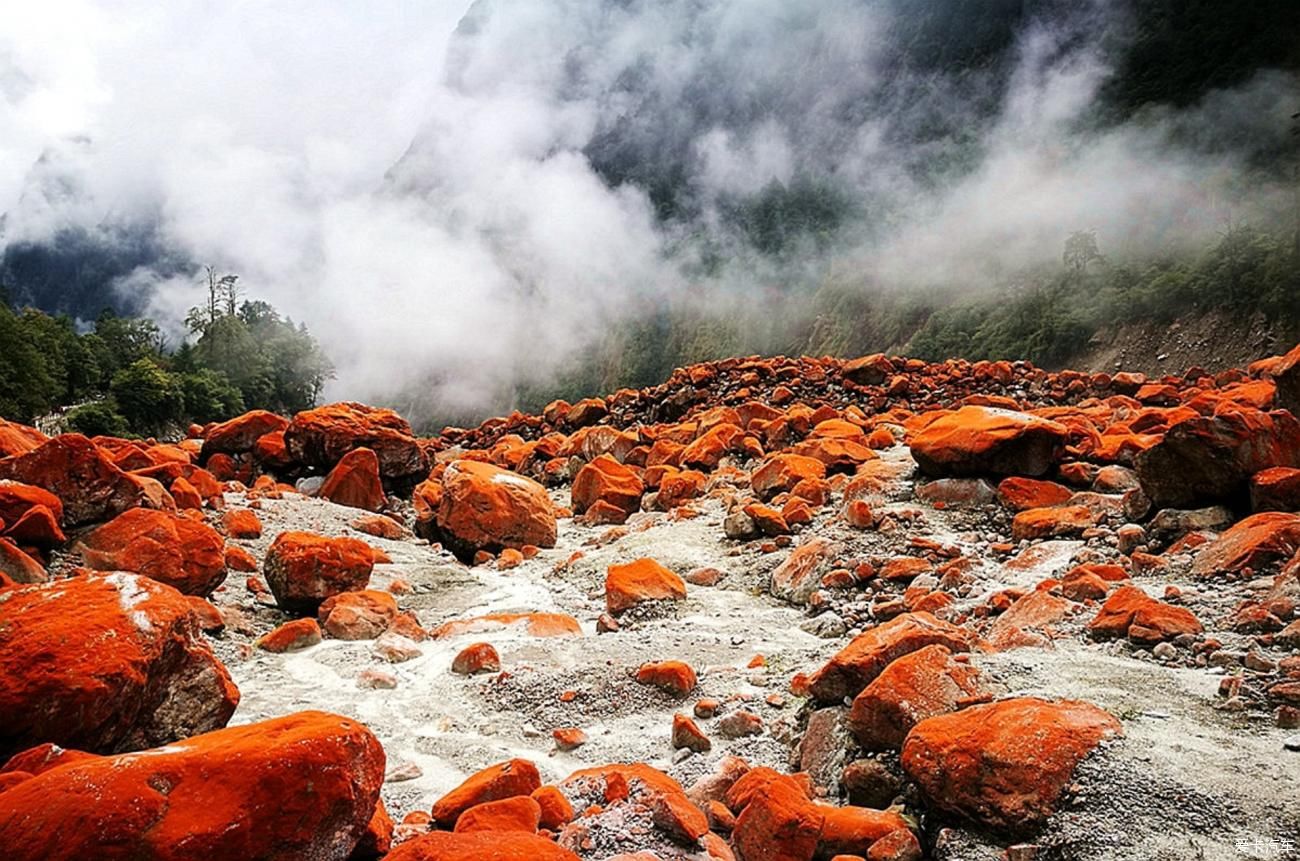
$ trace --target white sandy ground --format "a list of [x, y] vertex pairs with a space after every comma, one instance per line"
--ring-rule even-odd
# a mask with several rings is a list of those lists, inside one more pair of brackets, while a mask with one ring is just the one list
[[[416, 590], [397, 599], [431, 629], [448, 620], [499, 612], [563, 612], [579, 619], [583, 637], [538, 639], [515, 627], [424, 642], [419, 659], [391, 665], [371, 655], [371, 642], [330, 641], [288, 656], [248, 651], [251, 636], [231, 632], [213, 641], [243, 694], [233, 723], [247, 723], [301, 709], [320, 708], [364, 720], [385, 745], [391, 774], [418, 765], [419, 777], [386, 783], [383, 796], [394, 818], [424, 808], [483, 766], [516, 756], [534, 760], [547, 780], [561, 779], [575, 769], [612, 762], [646, 761], [688, 784], [728, 753], [784, 769], [800, 733], [800, 701], [787, 692], [791, 674], [816, 669], [854, 633], [826, 641], [799, 629], [810, 615], [763, 594], [768, 573], [786, 553], [762, 555], [723, 539], [721, 505], [704, 501], [698, 519], [670, 522], [662, 515], [637, 515], [625, 536], [599, 547], [587, 543], [607, 530], [561, 521], [557, 546], [509, 571], [468, 567], [418, 541], [388, 541], [357, 533], [346, 525], [360, 512], [318, 500], [294, 496], [262, 502], [263, 538], [240, 543], [260, 559], [275, 536], [288, 528], [358, 536], [389, 553], [394, 564], [377, 566], [371, 587], [382, 589], [399, 576]], [[1288, 735], [1263, 714], [1219, 712], [1216, 671], [1171, 668], [1115, 645], [1091, 644], [1078, 637], [1058, 640], [1054, 647], [980, 656], [977, 660], [1002, 687], [1014, 693], [1090, 700], [1121, 718], [1127, 732], [1080, 768], [1077, 794], [1041, 835], [1038, 861], [1049, 859], [1300, 859], [1300, 754], [1282, 750]], [[892, 546], [897, 554], [911, 535], [938, 538], [981, 560], [980, 581], [963, 602], [973, 604], [1005, 585], [1026, 588], [1068, 568], [1084, 542], [1047, 542], [1033, 566], [1008, 570], [988, 556], [989, 529], [972, 528], [969, 515], [909, 501], [909, 481], [886, 507], [923, 509], [923, 518], [893, 536], [855, 532], [820, 516], [813, 529], [848, 544], [850, 554]], [[688, 599], [668, 611], [627, 622], [618, 634], [595, 634], [607, 565], [648, 555], [681, 574], [708, 565], [726, 573], [717, 587], [688, 586]], [[708, 754], [675, 757], [669, 741], [672, 716], [704, 696], [724, 700], [739, 694], [768, 727], [762, 737], [731, 741], [719, 737], [715, 721], [699, 721], [715, 744]], [[630, 677], [643, 661], [683, 659], [699, 673], [700, 687], [683, 701], [637, 685]], [[473, 642], [492, 642], [508, 675], [462, 678], [449, 670], [456, 652]], [[995, 861], [1001, 850], [977, 835], [955, 828], [943, 836], [935, 858]], [[213, 600], [246, 610], [259, 634], [284, 620], [276, 609], [256, 606], [234, 573]], [[587, 744], [569, 753], [555, 752], [551, 730], [578, 726], [590, 736]], [[355, 677], [372, 666], [398, 677], [393, 690], [361, 690]], [[1167, 581], [1206, 592], [1206, 585], [1152, 576], [1139, 583], [1157, 596]], [[585, 556], [558, 574], [554, 567], [579, 549]], [[746, 669], [755, 654], [766, 656], [766, 670]], [[1236, 592], [1206, 606], [1232, 606]], [[573, 703], [560, 702], [561, 692], [578, 691]], [[763, 700], [772, 693], [784, 698], [776, 708]], [[243, 505], [243, 496], [231, 494], [228, 506]], [[906, 458], [900, 446], [889, 457]]]

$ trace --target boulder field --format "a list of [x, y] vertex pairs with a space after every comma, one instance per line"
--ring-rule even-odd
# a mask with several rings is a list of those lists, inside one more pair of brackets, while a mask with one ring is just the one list
[[899, 357], [730, 359], [678, 369], [664, 383], [421, 436], [392, 410], [339, 402], [285, 417], [258, 410], [169, 441], [57, 435], [0, 422], [0, 843], [9, 859], [337, 859], [341, 861], [874, 861], [1242, 857], [1242, 846], [1288, 858], [1300, 837], [1300, 425], [1295, 416], [1300, 349], [1241, 368], [1163, 376], [1045, 371], [1023, 362], [927, 362]]

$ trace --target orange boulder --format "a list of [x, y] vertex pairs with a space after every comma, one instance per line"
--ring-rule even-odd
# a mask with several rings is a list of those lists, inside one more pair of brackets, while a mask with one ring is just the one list
[[900, 747], [910, 729], [923, 719], [953, 711], [984, 693], [979, 671], [969, 664], [955, 661], [952, 652], [944, 645], [932, 645], [895, 659], [854, 699], [848, 722], [851, 731], [865, 750], [874, 751]]
[[226, 579], [225, 544], [219, 534], [204, 522], [160, 511], [137, 508], [124, 513], [90, 533], [77, 546], [85, 565], [93, 570], [129, 572], [146, 576], [175, 588], [184, 594], [206, 596]]
[[455, 833], [490, 832], [508, 832], [521, 831], [535, 834], [540, 826], [541, 814], [541, 805], [530, 796], [519, 795], [513, 797], [483, 803], [470, 808], [459, 817], [454, 828]]
[[934, 808], [1007, 833], [1031, 830], [1051, 814], [1070, 781], [1078, 764], [1104, 740], [1123, 733], [1119, 721], [1094, 705], [1077, 701], [1051, 702], [1033, 698], [1015, 698], [932, 717], [918, 723], [907, 736], [902, 753], [902, 767]]
[[1193, 573], [1203, 576], [1240, 572], [1247, 567], [1258, 573], [1271, 566], [1276, 566], [1293, 557], [1300, 548], [1300, 514], [1277, 512], [1262, 512], [1245, 518], [1234, 525], [1200, 551], [1193, 564]]
[[288, 611], [314, 613], [325, 599], [344, 592], [364, 590], [368, 584], [373, 566], [372, 548], [360, 540], [346, 537], [329, 538], [305, 532], [286, 532], [279, 535], [267, 551], [264, 566], [264, 575], [279, 605]]
[[695, 671], [687, 664], [680, 661], [665, 661], [643, 664], [636, 673], [636, 682], [658, 688], [675, 696], [684, 697], [695, 688], [697, 681]]
[[56, 521], [61, 521], [63, 516], [63, 504], [57, 496], [42, 488], [14, 481], [0, 480], [0, 521], [10, 525], [17, 523], [30, 509], [41, 505], [52, 513]]
[[200, 463], [207, 463], [214, 454], [237, 455], [252, 451], [256, 443], [261, 437], [274, 432], [282, 432], [289, 424], [287, 419], [264, 410], [254, 410], [230, 420], [213, 426], [205, 436], [199, 459]]
[[1073, 496], [1074, 491], [1055, 482], [1018, 476], [1011, 476], [998, 483], [998, 496], [1003, 505], [1015, 511], [1023, 511], [1036, 508], [1044, 508], [1063, 504]]
[[318, 620], [324, 632], [333, 638], [343, 640], [356, 640], [375, 639], [388, 629], [398, 614], [398, 604], [390, 593], [373, 590], [345, 592], [330, 596], [321, 603], [317, 613]]
[[651, 601], [672, 601], [683, 600], [686, 596], [685, 584], [679, 576], [652, 559], [642, 558], [626, 564], [613, 565], [608, 568], [605, 585], [606, 605], [609, 612], [615, 614], [620, 613], [636, 605]]
[[1126, 586], [1118, 589], [1105, 601], [1097, 615], [1088, 626], [1088, 632], [1096, 638], [1113, 638], [1126, 637], [1143, 644], [1151, 644], [1186, 634], [1200, 634], [1203, 628], [1193, 613], [1185, 608], [1170, 605], [1151, 597], [1138, 587]]
[[25, 454], [0, 460], [0, 481], [9, 480], [42, 488], [58, 497], [63, 505], [63, 523], [67, 526], [76, 526], [109, 519], [140, 504], [144, 494], [139, 484], [111, 462], [109, 458], [87, 438], [78, 434], [66, 434], [54, 438]]
[[386, 479], [408, 478], [428, 471], [428, 457], [415, 439], [410, 424], [391, 410], [372, 407], [357, 403], [343, 402], [328, 405], [298, 413], [284, 430], [286, 446], [294, 461], [319, 469], [332, 469], [352, 450], [364, 447], [373, 451], [378, 459], [380, 474]]
[[434, 804], [431, 813], [433, 819], [441, 828], [453, 828], [461, 816], [471, 808], [484, 803], [519, 796], [528, 796], [541, 787], [540, 775], [535, 765], [527, 760], [513, 759], [486, 768], [471, 776], [455, 789], [445, 795]]
[[13, 584], [33, 584], [46, 582], [48, 576], [43, 565], [18, 547], [8, 538], [0, 538], [0, 574]]
[[382, 509], [386, 501], [381, 480], [378, 456], [369, 448], [357, 448], [344, 455], [328, 474], [318, 492], [318, 496], [340, 505], [376, 512]]
[[527, 545], [549, 548], [555, 546], [557, 529], [556, 517], [552, 503], [541, 485], [516, 473], [485, 463], [469, 460], [456, 460], [447, 465], [442, 477], [441, 493], [436, 514], [436, 523], [441, 539], [464, 561], [470, 561], [476, 552], [483, 550], [494, 553], [508, 547], [520, 549]]
[[373, 734], [354, 720], [319, 712], [303, 712], [263, 722], [220, 730], [142, 753], [83, 759], [43, 773], [7, 791], [0, 809], [0, 842], [14, 859], [50, 861], [152, 859], [156, 861], [227, 861], [234, 858], [263, 859], [346, 858], [364, 834], [377, 805], [385, 767], [384, 751]]
[[596, 502], [603, 502], [615, 508], [622, 516], [615, 522], [621, 522], [640, 509], [644, 486], [641, 478], [636, 470], [621, 463], [608, 454], [602, 454], [582, 467], [574, 477], [571, 494], [573, 511], [579, 514], [586, 513]]
[[1064, 425], [1016, 411], [978, 406], [964, 406], [955, 412], [943, 415], [928, 423], [912, 437], [909, 443], [913, 457], [924, 473], [934, 476], [983, 474], [1041, 476], [1057, 462], [1068, 439], [1068, 430]]
[[6, 716], [0, 729], [0, 759], [44, 741], [91, 752], [117, 752], [166, 743], [225, 725], [240, 697], [226, 670], [207, 645], [187, 598], [175, 590], [150, 579], [126, 573], [106, 576], [82, 576], [42, 585], [12, 588], [0, 594], [0, 715]]
[[821, 460], [796, 454], [783, 454], [771, 455], [751, 476], [751, 487], [760, 498], [769, 499], [779, 493], [792, 491], [804, 479], [823, 479], [826, 474], [826, 466]]
[[939, 620], [928, 612], [905, 613], [859, 635], [837, 653], [809, 679], [810, 692], [815, 699], [824, 703], [838, 703], [846, 697], [855, 697], [897, 658], [931, 645], [942, 645], [955, 652], [968, 652], [974, 644], [974, 636], [967, 630]]

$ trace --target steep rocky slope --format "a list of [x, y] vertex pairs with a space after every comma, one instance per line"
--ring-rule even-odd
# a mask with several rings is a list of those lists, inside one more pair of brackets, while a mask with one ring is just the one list
[[1163, 377], [1045, 372], [1023, 363], [927, 363], [902, 359], [736, 359], [679, 369], [661, 386], [514, 415], [420, 440], [396, 414], [348, 403], [288, 417], [252, 413], [172, 445], [42, 434], [11, 424], [0, 432], [0, 761], [0, 842], [14, 858], [703, 859], [1046, 859], [1298, 857], [1300, 768], [1300, 421], [1300, 349], [1241, 368]]

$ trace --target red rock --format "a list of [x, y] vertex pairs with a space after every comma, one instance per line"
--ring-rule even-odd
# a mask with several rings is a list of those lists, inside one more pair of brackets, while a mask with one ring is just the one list
[[379, 469], [379, 460], [374, 451], [363, 447], [347, 452], [328, 474], [317, 495], [340, 505], [376, 512], [383, 508], [386, 501]]
[[395, 825], [380, 799], [377, 804], [364, 832], [352, 852], [348, 857], [348, 861], [379, 861], [391, 851], [395, 830]]
[[0, 458], [15, 456], [27, 453], [38, 447], [49, 439], [46, 435], [32, 427], [0, 419]]
[[1012, 521], [1012, 537], [1017, 540], [1078, 536], [1088, 529], [1096, 526], [1100, 519], [1097, 513], [1082, 504], [1058, 507], [1029, 509], [1016, 514]]
[[1042, 589], [1037, 589], [1016, 599], [988, 630], [987, 637], [991, 648], [998, 651], [1024, 647], [1048, 647], [1053, 627], [1068, 616], [1073, 608], [1070, 602]]
[[952, 652], [943, 645], [931, 645], [893, 660], [854, 700], [848, 722], [850, 730], [865, 750], [876, 751], [900, 747], [911, 728], [925, 718], [954, 711], [967, 700], [984, 694], [979, 671], [970, 665], [954, 661]]
[[873, 386], [880, 386], [898, 369], [884, 354], [878, 353], [851, 360], [845, 363], [842, 373], [845, 379], [860, 385]]
[[207, 463], [215, 454], [238, 455], [253, 451], [255, 445], [260, 438], [274, 432], [282, 432], [289, 424], [287, 419], [264, 410], [253, 410], [233, 419], [213, 426], [206, 435], [199, 458], [200, 463]]
[[4, 479], [0, 484], [0, 520], [9, 525], [16, 524], [31, 509], [38, 506], [44, 507], [53, 514], [55, 521], [61, 521], [63, 516], [63, 504], [58, 497], [42, 488]]
[[200, 510], [203, 504], [203, 500], [196, 488], [183, 477], [178, 477], [172, 483], [169, 491], [178, 509]]
[[909, 830], [904, 829], [890, 832], [872, 844], [865, 857], [865, 861], [922, 861], [923, 852], [919, 842], [914, 834]]
[[818, 843], [818, 853], [823, 856], [850, 853], [864, 855], [878, 842], [895, 833], [911, 833], [906, 821], [896, 812], [875, 810], [854, 806], [822, 807], [823, 825]]
[[847, 697], [855, 697], [893, 661], [902, 656], [934, 644], [943, 645], [955, 652], [967, 652], [972, 646], [975, 638], [969, 631], [939, 620], [929, 613], [906, 613], [857, 636], [809, 679], [811, 695], [821, 703], [837, 703]]
[[523, 625], [531, 636], [542, 638], [576, 636], [582, 636], [581, 625], [572, 617], [564, 614], [550, 613], [503, 613], [447, 622], [435, 629], [432, 635], [435, 639], [457, 636], [468, 633], [484, 633], [515, 625]]
[[82, 576], [47, 584], [6, 589], [0, 598], [0, 700], [0, 759], [44, 741], [91, 752], [113, 752], [161, 744], [225, 725], [240, 697], [223, 665], [212, 655], [186, 598], [172, 588], [128, 573], [106, 576]]
[[730, 451], [737, 450], [744, 433], [736, 424], [724, 423], [710, 429], [688, 445], [681, 454], [680, 460], [681, 466], [696, 467], [710, 471], [716, 469], [723, 456]]
[[861, 529], [871, 528], [875, 521], [874, 513], [867, 501], [856, 499], [847, 503], [844, 510], [845, 521], [851, 526]]
[[487, 643], [477, 643], [466, 647], [457, 654], [452, 663], [452, 672], [462, 675], [472, 675], [485, 672], [498, 672], [501, 667], [500, 658], [495, 648]]
[[551, 785], [545, 785], [534, 791], [530, 797], [539, 804], [541, 814], [539, 826], [548, 830], [555, 831], [572, 821], [574, 817], [574, 811], [572, 805], [560, 790]]
[[1251, 476], [1270, 467], [1300, 467], [1300, 421], [1285, 411], [1265, 412], [1245, 407], [1238, 407], [1207, 416], [1192, 416], [1178, 421], [1170, 427], [1159, 442], [1138, 454], [1134, 465], [1143, 490], [1157, 508], [1192, 508], [1202, 504], [1223, 501], [1245, 501]]
[[712, 747], [711, 742], [695, 722], [686, 716], [677, 713], [673, 715], [671, 742], [674, 749], [687, 749], [700, 753], [709, 751]]
[[818, 585], [826, 563], [837, 551], [837, 546], [825, 538], [812, 537], [793, 549], [788, 557], [773, 571], [768, 589], [774, 597], [797, 603], [805, 603]]
[[0, 585], [33, 584], [43, 583], [49, 578], [43, 565], [6, 539], [0, 539], [0, 576], [6, 577], [8, 584], [0, 581]]
[[[1145, 644], [1171, 639], [1184, 634], [1200, 634], [1203, 628], [1192, 612], [1184, 608], [1166, 604], [1151, 597], [1138, 587], [1126, 586], [1118, 589], [1105, 601], [1097, 615], [1088, 626], [1088, 631], [1093, 637], [1104, 638], [1130, 637]], [[1131, 633], [1134, 626], [1140, 629], [1136, 637]]]
[[792, 491], [800, 482], [809, 479], [823, 479], [826, 474], [826, 465], [820, 460], [795, 454], [776, 454], [769, 457], [751, 476], [751, 487], [760, 498], [768, 499], [779, 493]]
[[518, 796], [528, 796], [541, 786], [540, 776], [534, 763], [521, 759], [513, 759], [479, 771], [436, 802], [431, 811], [432, 818], [442, 828], [453, 828], [463, 813], [476, 805]]
[[315, 612], [325, 599], [343, 592], [364, 590], [368, 584], [373, 566], [371, 547], [353, 537], [329, 538], [305, 532], [285, 532], [278, 536], [268, 550], [264, 564], [264, 575], [279, 605], [289, 612]]
[[537, 801], [530, 797], [522, 795], [479, 804], [465, 811], [458, 819], [454, 829], [456, 833], [491, 832], [519, 832], [536, 833], [540, 825], [541, 808]]
[[484, 550], [495, 553], [507, 547], [519, 549], [525, 546], [554, 547], [556, 539], [556, 517], [550, 499], [541, 485], [518, 474], [485, 463], [458, 459], [448, 464], [442, 478], [442, 491], [437, 510], [436, 521], [441, 538], [463, 561], [469, 561], [477, 551]]
[[686, 596], [685, 584], [676, 574], [648, 557], [620, 565], [611, 565], [607, 570], [605, 589], [607, 611], [613, 614], [618, 614], [639, 604], [651, 601], [672, 601], [683, 600]]
[[[732, 834], [733, 845], [746, 861], [812, 861], [822, 832], [824, 817], [821, 809], [813, 805], [790, 778], [779, 775], [764, 786], [764, 791], [754, 793], [739, 811]], [[728, 793], [728, 803], [733, 811], [738, 809]]]
[[264, 859], [345, 858], [361, 838], [376, 808], [386, 763], [381, 745], [365, 727], [352, 720], [319, 712], [302, 712], [290, 716], [212, 732], [146, 753], [84, 759], [49, 771], [6, 791], [0, 810], [0, 841], [14, 858], [71, 861], [147, 858], [159, 861], [228, 861], [235, 858]]
[[704, 490], [708, 478], [702, 473], [695, 470], [677, 470], [673, 469], [661, 478], [655, 496], [655, 507], [661, 510], [670, 510], [700, 496]]
[[[253, 447], [252, 454], [255, 461], [264, 468], [275, 469], [285, 469], [291, 467], [294, 463], [294, 459], [288, 450], [284, 431], [273, 431], [258, 438]], [[208, 462], [210, 469], [215, 460]]]
[[572, 488], [572, 507], [576, 514], [584, 513], [599, 501], [611, 506], [623, 516], [616, 520], [604, 522], [623, 522], [627, 517], [640, 509], [644, 485], [640, 476], [634, 468], [624, 465], [608, 454], [603, 454], [583, 466], [574, 477]]
[[372, 450], [378, 458], [380, 475], [387, 479], [401, 479], [424, 473], [428, 470], [428, 458], [415, 439], [410, 425], [393, 411], [344, 401], [298, 413], [284, 430], [287, 449], [295, 461], [319, 469], [331, 469], [351, 451], [363, 447]]
[[797, 456], [807, 457], [820, 461], [829, 473], [854, 472], [863, 463], [876, 459], [878, 455], [868, 447], [864, 435], [856, 439], [850, 439], [829, 437], [811, 438], [792, 447], [791, 451]]
[[1050, 702], [1032, 698], [1014, 698], [929, 718], [917, 724], [908, 735], [902, 751], [902, 766], [933, 807], [988, 827], [1013, 833], [1035, 828], [1051, 814], [1079, 764], [1101, 741], [1123, 733], [1119, 722], [1100, 708], [1078, 701]]
[[680, 661], [662, 661], [643, 664], [636, 673], [636, 682], [656, 687], [675, 696], [684, 697], [696, 687], [696, 675], [690, 666]]
[[256, 513], [249, 509], [230, 509], [222, 514], [222, 523], [227, 535], [231, 538], [247, 540], [256, 539], [262, 535], [262, 525]]
[[1068, 431], [1064, 425], [1015, 411], [965, 405], [957, 411], [934, 419], [912, 437], [909, 443], [913, 457], [923, 472], [931, 476], [984, 474], [1042, 476], [1056, 463], [1067, 441]]
[[245, 549], [234, 545], [228, 545], [225, 551], [225, 563], [228, 570], [247, 573], [255, 572], [259, 569], [255, 557]]
[[1292, 467], [1274, 467], [1255, 473], [1251, 478], [1250, 489], [1251, 507], [1253, 511], [1300, 511], [1300, 469]]
[[1054, 482], [1017, 476], [1011, 476], [998, 483], [998, 496], [1003, 505], [1015, 511], [1050, 507], [1063, 504], [1073, 496], [1074, 491], [1060, 484]]
[[401, 844], [386, 856], [384, 861], [581, 861], [577, 855], [540, 836], [520, 831], [504, 832], [497, 831], [468, 833], [432, 832]]
[[124, 513], [87, 535], [77, 546], [85, 565], [92, 570], [129, 572], [142, 575], [173, 587], [187, 595], [207, 596], [226, 579], [225, 544], [219, 534], [205, 523], [165, 512], [137, 508]]
[[322, 633], [316, 620], [311, 618], [302, 618], [285, 623], [260, 637], [253, 643], [256, 647], [272, 653], [284, 653], [298, 651], [319, 644], [322, 640]]
[[762, 534], [769, 536], [775, 536], [788, 535], [791, 531], [789, 525], [780, 512], [766, 505], [750, 504], [743, 507], [744, 514], [748, 516]]
[[350, 522], [348, 526], [365, 534], [393, 541], [402, 540], [410, 536], [401, 523], [389, 517], [377, 514], [369, 514], [360, 516]]
[[1288, 560], [1300, 550], [1300, 514], [1265, 512], [1252, 515], [1238, 522], [1200, 551], [1193, 564], [1193, 574], [1208, 576], [1239, 572], [1246, 568], [1261, 572]]
[[570, 752], [587, 743], [588, 737], [584, 731], [575, 727], [561, 728], [553, 730], [552, 734], [557, 750], [564, 752]]
[[678, 783], [663, 772], [641, 763], [625, 765], [608, 765], [575, 772], [563, 781], [562, 786], [575, 788], [587, 795], [603, 787], [603, 797], [608, 804], [626, 801], [649, 808], [655, 827], [680, 845], [692, 847], [709, 832], [707, 817], [687, 796]]
[[109, 519], [140, 504], [143, 496], [140, 486], [114, 464], [87, 438], [78, 434], [67, 434], [54, 438], [25, 454], [0, 460], [0, 481], [8, 480], [42, 488], [58, 497], [63, 503], [63, 523], [67, 526], [76, 526]]
[[339, 593], [324, 600], [318, 609], [317, 618], [324, 632], [334, 639], [345, 640], [360, 640], [375, 639], [388, 629], [398, 614], [398, 604], [390, 593], [373, 590], [364, 590]]

